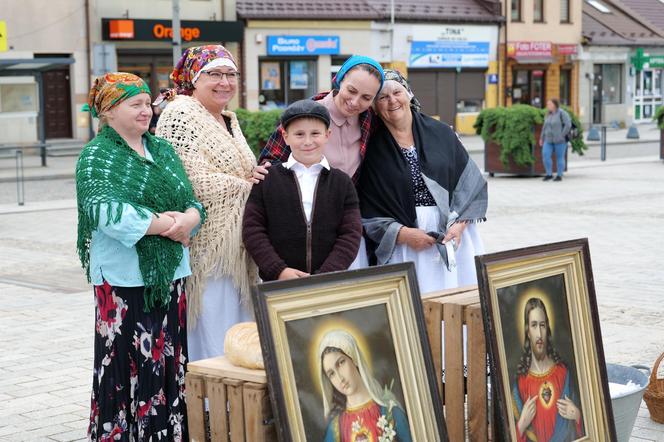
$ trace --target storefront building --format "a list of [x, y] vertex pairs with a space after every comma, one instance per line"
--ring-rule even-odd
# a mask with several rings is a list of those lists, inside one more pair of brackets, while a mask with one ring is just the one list
[[[133, 2], [123, 0], [115, 2], [98, 2], [95, 9], [96, 16], [92, 32], [95, 39], [93, 46], [94, 58], [93, 75], [100, 75], [108, 71], [118, 70], [133, 73], [144, 79], [149, 85], [153, 95], [159, 94], [160, 89], [172, 86], [169, 76], [173, 69], [174, 63], [172, 45], [172, 11], [170, 2], [155, 0], [144, 2]], [[235, 6], [219, 0], [198, 1], [194, 0], [180, 0], [181, 38], [182, 48], [205, 44], [223, 44], [240, 60], [242, 56], [240, 44], [243, 38], [243, 23], [235, 20]], [[237, 107], [239, 100], [236, 96], [230, 107]]]
[[633, 123], [650, 122], [658, 106], [662, 106], [662, 70], [664, 66], [664, 48], [657, 47], [658, 42], [664, 41], [664, 37], [658, 31], [623, 9], [606, 0], [601, 5], [583, 4], [583, 28], [584, 44], [578, 57], [580, 64], [580, 101], [582, 109], [588, 109], [582, 121], [586, 126], [602, 124], [628, 126]]
[[[106, 46], [111, 51], [116, 50], [117, 67], [119, 71], [134, 73], [142, 78], [149, 84], [153, 94], [157, 94], [161, 88], [168, 88], [171, 84], [169, 76], [173, 69], [174, 62], [172, 52], [172, 20], [101, 18], [102, 41], [106, 42], [114, 42]], [[242, 41], [243, 23], [235, 21], [228, 22], [192, 20], [182, 20], [181, 25], [182, 48], [186, 47], [219, 42], [230, 47], [229, 43], [236, 45]], [[238, 55], [237, 47], [234, 55]]]
[[574, 107], [576, 96], [575, 80], [578, 76], [576, 65], [574, 58], [578, 52], [578, 46], [574, 44], [558, 44], [548, 41], [517, 41], [515, 42], [508, 42], [506, 51], [507, 57], [506, 77], [508, 86], [506, 92], [507, 105], [526, 104], [540, 108], [544, 107], [548, 99], [557, 98], [561, 104]]
[[[455, 126], [462, 122], [471, 132], [475, 116], [484, 106], [495, 106], [498, 101], [496, 59], [499, 25], [502, 21], [497, 1], [466, 0], [456, 7], [429, 8], [423, 5], [395, 9], [395, 25], [389, 23], [389, 12], [384, 3], [371, 0], [359, 2], [351, 9], [342, 2], [332, 2], [324, 8], [316, 7], [315, 2], [297, 2], [281, 8], [276, 0], [258, 3], [239, 0], [237, 4], [238, 17], [246, 21], [244, 48], [246, 106], [249, 110], [282, 108], [297, 100], [331, 88], [331, 79], [346, 58], [354, 54], [371, 56], [385, 66], [398, 67], [408, 78], [423, 107], [423, 111]], [[333, 21], [325, 11], [329, 7], [339, 10]], [[495, 3], [497, 11], [493, 13], [482, 3]]]
[[395, 30], [395, 45], [397, 58], [407, 60], [408, 79], [414, 92], [420, 101], [424, 112], [451, 124], [459, 133], [474, 133], [473, 125], [479, 112], [485, 107], [494, 107], [497, 103], [497, 67], [496, 60], [499, 25], [495, 24], [478, 25], [470, 24], [398, 24]]
[[354, 54], [371, 54], [371, 23], [367, 21], [337, 22], [331, 21], [319, 21], [314, 23], [307, 21], [295, 21], [291, 22], [275, 21], [250, 20], [246, 23], [244, 50], [244, 65], [243, 69], [246, 95], [246, 107], [250, 110], [284, 108], [295, 101], [313, 96], [318, 92], [330, 89], [332, 78], [345, 59]]
[[630, 71], [634, 73], [634, 80], [633, 113], [635, 122], [650, 122], [658, 108], [664, 105], [664, 47], [660, 46], [645, 49], [643, 48], [637, 48], [634, 54], [630, 59], [631, 64]]
[[[20, 7], [6, 8], [0, 18], [4, 43], [0, 49], [0, 144], [29, 144], [49, 140], [86, 139], [88, 132], [87, 119], [77, 119], [76, 104], [86, 95], [89, 83], [86, 74], [87, 58], [85, 34], [80, 34], [78, 30], [85, 31], [85, 8], [66, 0], [53, 0], [46, 9], [39, 0], [25, 0]], [[43, 23], [51, 23], [48, 27]]]
[[513, 0], [504, 2], [507, 19], [505, 26], [501, 33], [501, 43], [498, 52], [501, 96], [499, 100], [502, 105], [526, 104], [541, 108], [545, 107], [547, 100], [554, 98], [559, 99], [561, 103], [570, 107], [576, 112], [583, 112], [579, 108], [579, 67], [577, 58], [580, 51], [582, 18], [580, 2], [569, 0], [550, 2], [534, 0]]

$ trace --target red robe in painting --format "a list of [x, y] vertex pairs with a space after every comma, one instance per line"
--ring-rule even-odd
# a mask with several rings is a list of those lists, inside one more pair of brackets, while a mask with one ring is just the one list
[[[369, 403], [355, 409], [348, 409], [340, 416], [339, 423], [342, 441], [372, 442], [378, 440], [378, 437], [381, 433], [377, 426], [378, 421], [381, 415], [381, 407], [371, 400]], [[355, 423], [356, 428], [353, 428], [353, 423]]]
[[530, 372], [526, 375], [518, 375], [517, 384], [513, 390], [515, 419], [517, 423], [524, 403], [531, 397], [536, 396], [536, 414], [529, 428], [523, 435], [519, 436], [517, 428], [518, 442], [535, 441], [539, 442], [570, 441], [582, 436], [581, 419], [576, 425], [558, 414], [556, 403], [561, 398], [572, 397], [568, 370], [563, 363], [557, 363], [545, 374], [537, 375]]

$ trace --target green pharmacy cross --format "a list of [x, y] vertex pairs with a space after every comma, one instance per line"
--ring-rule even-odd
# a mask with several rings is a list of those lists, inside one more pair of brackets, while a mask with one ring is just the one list
[[645, 54], [642, 48], [636, 48], [636, 55], [630, 58], [631, 62], [636, 70], [640, 71], [646, 68], [664, 68], [664, 55], [649, 55]]

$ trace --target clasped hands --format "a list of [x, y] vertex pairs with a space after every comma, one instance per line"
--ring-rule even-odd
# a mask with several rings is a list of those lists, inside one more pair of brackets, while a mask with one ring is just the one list
[[[403, 226], [400, 230], [397, 237], [397, 244], [405, 244], [417, 251], [420, 251], [428, 248], [432, 246], [437, 242], [436, 238], [432, 237], [423, 230], [416, 228], [412, 228]], [[454, 223], [448, 230], [442, 241], [443, 245], [452, 240], [454, 240], [457, 249], [461, 244], [461, 237], [466, 227], [466, 223]]]
[[189, 247], [191, 238], [191, 232], [200, 222], [200, 215], [196, 209], [191, 208], [184, 212], [172, 211], [167, 211], [159, 214], [160, 217], [172, 218], [172, 224], [163, 231], [159, 233], [160, 236], [169, 238], [174, 241], [179, 242], [185, 247]]

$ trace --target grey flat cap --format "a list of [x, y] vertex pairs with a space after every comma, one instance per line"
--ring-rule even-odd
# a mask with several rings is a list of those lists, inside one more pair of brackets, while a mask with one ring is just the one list
[[281, 114], [281, 124], [284, 129], [293, 121], [300, 118], [315, 118], [319, 119], [325, 123], [326, 127], [330, 127], [330, 116], [326, 107], [316, 101], [309, 99], [297, 101], [288, 106], [288, 108]]

